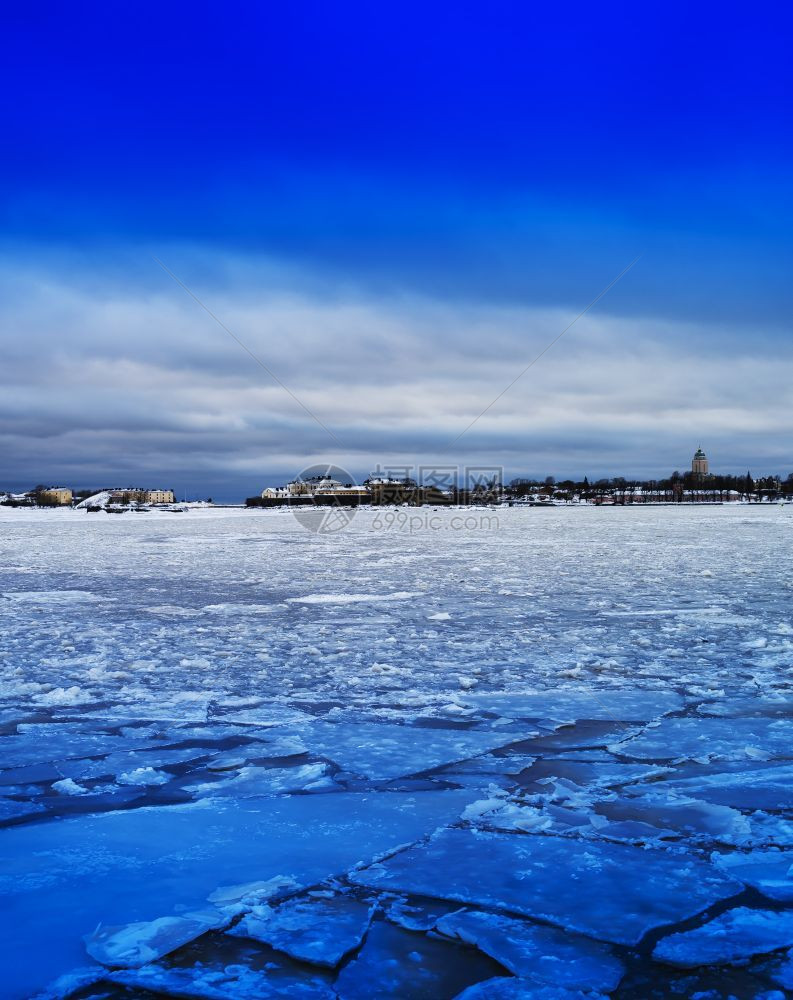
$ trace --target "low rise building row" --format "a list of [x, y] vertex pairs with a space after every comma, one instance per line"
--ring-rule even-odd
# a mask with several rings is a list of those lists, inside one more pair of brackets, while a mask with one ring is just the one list
[[107, 489], [99, 491], [83, 491], [76, 494], [71, 488], [63, 486], [40, 486], [22, 493], [0, 493], [0, 503], [9, 506], [67, 507], [73, 506], [84, 507], [95, 505], [105, 506], [109, 504], [120, 506], [143, 505], [169, 505], [175, 502], [173, 490], [132, 487]]

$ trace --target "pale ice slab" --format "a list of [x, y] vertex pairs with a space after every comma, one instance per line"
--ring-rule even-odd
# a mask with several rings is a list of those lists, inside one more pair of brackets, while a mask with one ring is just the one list
[[203, 1000], [269, 1000], [282, 997], [316, 1000], [337, 1000], [337, 995], [324, 981], [307, 976], [281, 976], [276, 978], [267, 971], [255, 970], [242, 965], [206, 965], [198, 963], [191, 967], [149, 965], [141, 969], [111, 973], [107, 978], [128, 988], [147, 990], [161, 996], [199, 998]]
[[116, 598], [83, 590], [65, 590], [33, 590], [5, 591], [0, 594], [0, 610], [3, 610], [3, 600], [14, 603], [19, 603], [38, 608], [44, 608], [48, 605], [58, 606], [84, 603], [102, 603], [112, 601]]
[[639, 822], [695, 840], [710, 840], [738, 846], [752, 843], [753, 831], [750, 819], [737, 810], [730, 807], [711, 803], [676, 793], [660, 784], [652, 784], [645, 789], [633, 789], [634, 794], [603, 803], [599, 808], [600, 812], [611, 820], [619, 822]]
[[653, 951], [653, 956], [656, 960], [684, 968], [731, 963], [793, 945], [793, 912], [764, 911], [740, 907], [728, 911], [694, 930], [670, 935], [660, 940]]
[[522, 734], [483, 730], [424, 728], [390, 724], [318, 722], [302, 731], [303, 740], [313, 755], [327, 757], [345, 770], [364, 777], [379, 780], [393, 779], [436, 768], [442, 765], [467, 759], [519, 740]]
[[600, 720], [649, 721], [682, 708], [685, 704], [683, 699], [673, 691], [595, 688], [587, 689], [567, 688], [562, 690], [466, 695], [465, 700], [480, 709], [513, 719]]
[[780, 956], [776, 956], [769, 960], [762, 971], [774, 982], [786, 990], [793, 991], [793, 950], [791, 950]]
[[398, 591], [393, 593], [379, 594], [345, 593], [331, 594], [314, 594], [298, 597], [287, 598], [287, 602], [294, 604], [321, 605], [326, 604], [346, 604], [369, 603], [408, 600], [416, 597], [423, 596], [424, 591]]
[[525, 978], [495, 977], [469, 987], [457, 995], [456, 1000], [604, 1000], [602, 995], [545, 984]]
[[282, 897], [296, 892], [302, 888], [300, 884], [290, 877], [276, 876], [267, 880], [258, 880], [251, 882], [234, 885], [222, 886], [212, 892], [208, 897], [209, 902], [223, 909], [241, 906], [253, 907]]
[[20, 725], [18, 733], [0, 737], [0, 766], [4, 768], [15, 767], [42, 762], [58, 761], [76, 758], [93, 757], [130, 749], [130, 741], [117, 734], [89, 731], [80, 726], [64, 723], [53, 723], [46, 725]]
[[0, 798], [0, 821], [6, 821], [34, 814], [39, 813], [45, 810], [44, 806], [38, 803], [30, 801], [22, 801], [9, 798]]
[[186, 913], [178, 916], [164, 916], [151, 921], [133, 923], [120, 926], [99, 926], [95, 931], [84, 938], [88, 954], [103, 965], [113, 968], [136, 968], [158, 959], [211, 930], [221, 928], [229, 919], [218, 910], [206, 910]]
[[500, 970], [494, 962], [474, 949], [465, 949], [447, 941], [411, 933], [389, 923], [375, 920], [359, 953], [343, 966], [334, 985], [342, 1000], [367, 1000], [390, 997], [409, 1000], [439, 1000], [452, 997], [474, 982], [496, 975]]
[[405, 897], [393, 897], [389, 894], [385, 900], [381, 900], [383, 913], [388, 920], [407, 930], [416, 931], [432, 931], [441, 917], [456, 910], [456, 904], [435, 900], [423, 900], [419, 902], [409, 903]]
[[195, 760], [212, 752], [205, 748], [191, 747], [192, 748], [158, 749], [154, 747], [149, 749], [114, 753], [100, 759], [73, 759], [58, 762], [58, 769], [63, 776], [79, 780], [116, 776], [126, 774], [131, 775], [140, 770], [159, 770], [161, 767]]
[[618, 844], [576, 841], [542, 834], [524, 836], [454, 829], [444, 830], [426, 845], [414, 847], [351, 876], [354, 882], [377, 889], [426, 895], [479, 905], [544, 920], [598, 939], [621, 944], [636, 944], [650, 930], [691, 917], [712, 905], [741, 891], [741, 885], [698, 857]]
[[228, 602], [211, 605], [207, 605], [202, 608], [202, 612], [217, 615], [238, 616], [271, 614], [277, 611], [277, 606], [273, 605], [266, 605], [251, 603], [238, 603]]
[[[348, 793], [240, 800], [219, 798], [192, 804], [79, 816], [52, 823], [0, 829], [0, 933], [5, 944], [0, 967], [5, 998], [25, 998], [60, 975], [85, 963], [82, 936], [102, 924], [122, 924], [153, 919], [177, 908], [198, 909], [218, 886], [284, 876], [309, 885], [427, 834], [456, 818], [471, 794], [460, 791], [412, 793]], [[19, 955], [36, 957], [23, 964], [16, 959]]]
[[793, 700], [788, 694], [780, 694], [775, 697], [771, 696], [739, 696], [724, 700], [704, 703], [698, 707], [698, 712], [703, 715], [710, 715], [728, 718], [743, 717], [755, 717], [762, 716], [784, 718], [790, 718], [793, 714]]
[[715, 854], [711, 857], [715, 864], [732, 877], [738, 879], [755, 888], [768, 898], [785, 902], [793, 902], [793, 851], [775, 850], [755, 850], [747, 853]]
[[221, 722], [271, 727], [309, 723], [314, 721], [315, 717], [307, 713], [292, 707], [273, 703], [263, 705], [241, 708], [226, 707], [213, 704], [211, 715], [212, 719]]
[[317, 898], [307, 897], [286, 901], [275, 908], [259, 907], [252, 913], [245, 915], [228, 933], [234, 936], [246, 937], [263, 942], [295, 959], [328, 968], [336, 968], [344, 958], [359, 947], [371, 922], [373, 907], [353, 899], [339, 896], [332, 898]]
[[744, 770], [710, 774], [670, 781], [667, 785], [685, 794], [690, 794], [713, 803], [745, 809], [786, 810], [793, 809], [793, 765], [779, 765], [758, 770], [751, 766]]
[[585, 988], [609, 991], [617, 987], [624, 974], [624, 967], [605, 945], [549, 927], [505, 916], [470, 910], [461, 910], [443, 917], [436, 923], [436, 931], [475, 946], [489, 955], [516, 976], [529, 977], [539, 981], [568, 988]]
[[762, 718], [733, 719], [685, 717], [660, 720], [658, 724], [609, 747], [613, 753], [639, 759], [664, 761], [716, 757], [732, 759], [752, 759], [752, 751], [758, 751], [770, 757], [793, 757], [793, 721]]
[[325, 764], [320, 763], [291, 768], [272, 768], [256, 766], [243, 766], [237, 775], [217, 781], [205, 782], [186, 786], [186, 790], [197, 796], [244, 798], [257, 797], [301, 791], [313, 792], [338, 790], [339, 786], [327, 774], [328, 769]]

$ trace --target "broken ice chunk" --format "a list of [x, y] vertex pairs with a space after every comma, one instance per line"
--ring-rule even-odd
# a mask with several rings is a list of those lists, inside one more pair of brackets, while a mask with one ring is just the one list
[[361, 723], [355, 724], [318, 722], [302, 734], [312, 753], [334, 761], [345, 770], [367, 778], [384, 780], [407, 776], [432, 769], [442, 765], [469, 759], [483, 753], [514, 742], [524, 735], [469, 729], [421, 728], [405, 725]]
[[145, 922], [139, 922], [118, 926], [100, 926], [91, 934], [85, 936], [86, 950], [97, 962], [112, 968], [136, 968], [158, 959], [211, 930], [220, 928], [228, 921], [228, 917], [218, 909], [192, 912], [179, 916], [168, 916]]
[[299, 883], [290, 877], [276, 876], [270, 879], [220, 887], [208, 896], [208, 902], [220, 907], [226, 907], [238, 904], [250, 906], [260, 904], [274, 900], [297, 891], [302, 888]]
[[552, 928], [505, 916], [464, 909], [443, 917], [436, 923], [436, 930], [445, 935], [475, 946], [489, 955], [516, 976], [531, 977], [542, 982], [570, 988], [585, 988], [609, 991], [615, 989], [624, 975], [624, 968], [605, 945]]
[[117, 777], [117, 782], [122, 785], [155, 786], [167, 783], [172, 778], [169, 774], [149, 766], [143, 766], [121, 774]]
[[757, 850], [749, 853], [713, 854], [712, 859], [716, 865], [730, 875], [755, 888], [768, 898], [785, 902], [793, 902], [793, 852], [776, 850]]
[[612, 802], [605, 802], [600, 807], [601, 812], [612, 821], [637, 821], [694, 838], [704, 838], [728, 844], [739, 845], [751, 843], [752, 829], [749, 819], [738, 811], [726, 806], [717, 805], [668, 792], [663, 786], [654, 785], [635, 796], [620, 798]]
[[775, 956], [770, 959], [762, 970], [773, 982], [789, 991], [793, 991], [793, 949], [780, 956]]
[[609, 747], [610, 752], [644, 760], [666, 761], [680, 759], [695, 759], [704, 755], [718, 756], [738, 760], [747, 758], [746, 749], [760, 750], [771, 757], [788, 755], [793, 739], [793, 721], [762, 718], [746, 718], [730, 719], [685, 717], [662, 719], [658, 724]]
[[252, 765], [241, 768], [237, 776], [213, 782], [208, 782], [187, 786], [186, 791], [202, 796], [231, 796], [235, 798], [253, 797], [286, 793], [298, 791], [330, 791], [339, 787], [328, 775], [327, 764], [317, 763], [294, 768], [270, 768]]
[[385, 903], [383, 910], [387, 919], [401, 927], [413, 931], [429, 931], [433, 929], [440, 918], [455, 909], [454, 904], [446, 904], [436, 901], [424, 901], [420, 904], [410, 904], [405, 897], [397, 897]]
[[480, 905], [544, 920], [605, 941], [634, 945], [652, 929], [696, 915], [718, 901], [740, 893], [741, 886], [712, 865], [688, 854], [677, 854], [619, 844], [584, 842], [540, 834], [523, 836], [446, 828], [426, 845], [414, 846], [377, 864], [350, 874], [351, 881], [377, 889], [416, 894]]
[[83, 795], [88, 794], [88, 789], [69, 778], [65, 778], [52, 784], [52, 789], [62, 795]]
[[63, 1000], [76, 994], [80, 991], [105, 978], [106, 971], [93, 963], [92, 965], [74, 969], [60, 976], [41, 991], [36, 993], [32, 1000]]
[[567, 989], [563, 987], [544, 984], [524, 978], [497, 977], [475, 984], [456, 996], [455, 1000], [606, 1000], [599, 994]]
[[740, 907], [724, 913], [700, 927], [690, 931], [672, 934], [658, 942], [653, 952], [654, 959], [679, 967], [688, 968], [707, 965], [724, 964], [749, 958], [793, 945], [793, 912], [763, 911]]
[[0, 822], [19, 818], [26, 815], [31, 815], [45, 810], [44, 806], [38, 803], [30, 801], [20, 801], [8, 798], [0, 798]]
[[135, 989], [144, 989], [162, 996], [200, 998], [204, 1000], [266, 1000], [283, 997], [317, 1000], [336, 1000], [337, 994], [325, 983], [316, 977], [272, 976], [266, 971], [255, 970], [239, 964], [220, 966], [197, 963], [191, 967], [172, 967], [149, 965], [141, 969], [112, 973], [106, 977], [113, 982]]
[[348, 955], [359, 947], [372, 919], [374, 908], [353, 899], [336, 897], [332, 898], [306, 898], [287, 901], [274, 909], [263, 907], [255, 913], [246, 915], [237, 925], [227, 932], [231, 935], [250, 938], [263, 942], [295, 959], [328, 968], [335, 968]]
[[668, 785], [680, 791], [714, 803], [745, 809], [781, 810], [793, 808], [793, 766], [786, 764], [767, 768], [713, 773], [673, 781]]
[[491, 959], [474, 949], [465, 949], [447, 940], [408, 932], [389, 923], [375, 920], [372, 924], [361, 951], [343, 967], [335, 983], [338, 995], [346, 1000], [369, 1000], [392, 997], [402, 1000], [423, 1000], [455, 996], [467, 986], [479, 980], [491, 978], [503, 971]]
[[483, 710], [514, 719], [527, 718], [534, 719], [547, 718], [572, 721], [576, 720], [649, 721], [684, 707], [684, 700], [673, 691], [628, 689], [568, 688], [560, 690], [506, 693], [481, 693], [466, 695], [466, 700]]

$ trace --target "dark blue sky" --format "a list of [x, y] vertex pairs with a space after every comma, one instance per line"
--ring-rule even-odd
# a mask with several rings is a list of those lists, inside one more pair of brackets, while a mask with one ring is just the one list
[[456, 306], [569, 310], [573, 316], [635, 255], [643, 260], [601, 305], [609, 315], [704, 325], [711, 350], [760, 336], [764, 352], [787, 345], [791, 307], [791, 39], [789, 15], [780, 5], [739, 9], [716, 5], [532, 5], [521, 3], [300, 4], [43, 4], [6, 11], [1, 53], [6, 101], [0, 178], [5, 260], [39, 268], [49, 281], [103, 283], [165, 293], [162, 274], [147, 270], [151, 253], [165, 253], [182, 276], [210, 296], [238, 287], [244, 262], [265, 260], [308, 281], [367, 298], [417, 296]]

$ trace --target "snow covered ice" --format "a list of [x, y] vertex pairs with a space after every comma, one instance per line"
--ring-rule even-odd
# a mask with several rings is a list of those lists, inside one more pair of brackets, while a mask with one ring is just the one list
[[287, 511], [207, 510], [112, 517], [78, 510], [0, 512], [0, 911], [3, 997], [159, 995], [221, 997], [555, 997], [770, 996], [787, 982], [793, 911], [793, 642], [790, 509], [772, 508], [503, 509], [498, 530], [374, 531], [374, 512], [361, 510], [338, 536], [307, 533]]
[[246, 915], [229, 933], [262, 941], [294, 958], [313, 964], [331, 968], [338, 966], [344, 957], [356, 950], [362, 942], [371, 922], [374, 908], [353, 898], [328, 898], [306, 898], [285, 902], [275, 908], [261, 907]]

